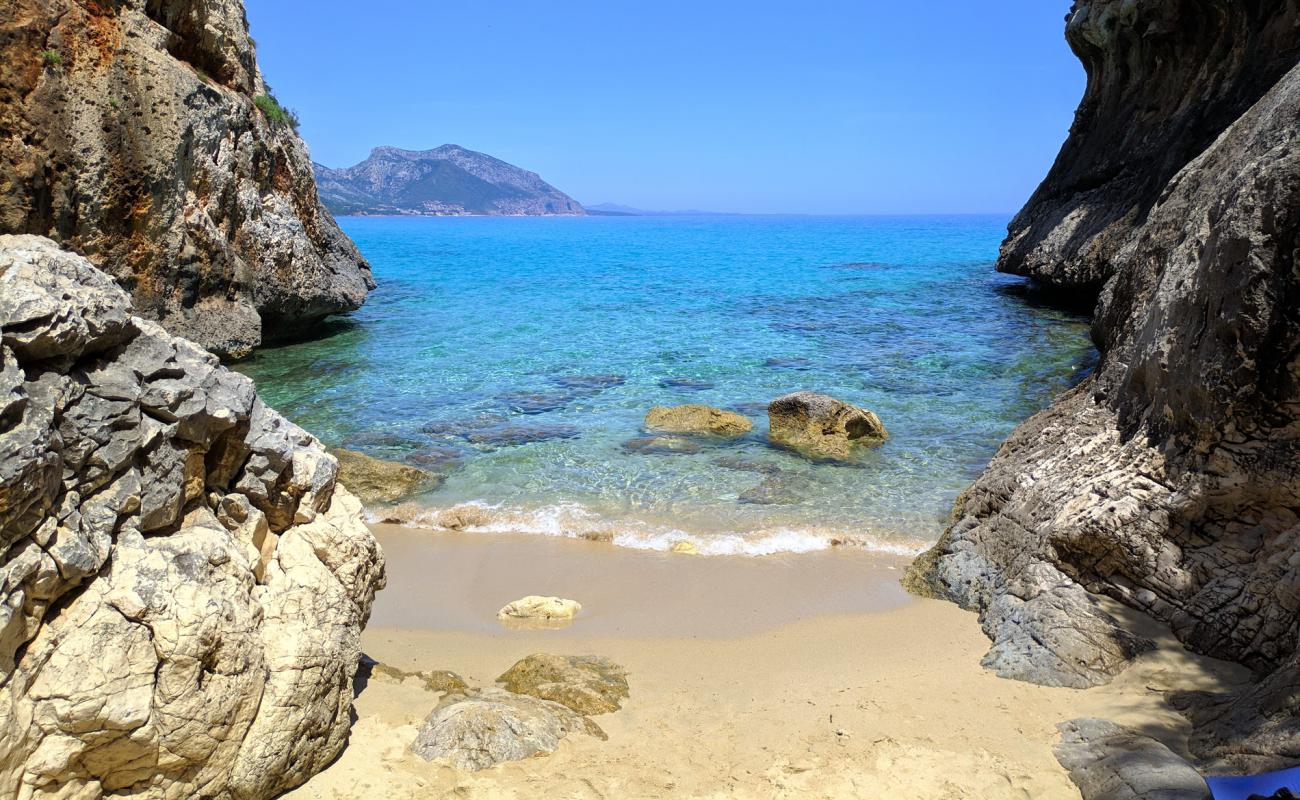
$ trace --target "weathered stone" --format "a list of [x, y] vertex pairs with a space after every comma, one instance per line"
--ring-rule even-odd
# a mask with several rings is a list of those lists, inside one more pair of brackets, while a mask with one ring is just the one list
[[[1078, 0], [1070, 17], [1069, 37], [1090, 71], [1089, 90], [1055, 169], [1013, 226], [998, 266], [1083, 298], [1098, 295], [1093, 333], [1101, 358], [1092, 376], [1016, 430], [958, 505], [955, 522], [932, 553], [917, 562], [910, 582], [979, 612], [995, 646], [989, 660], [1026, 678], [1069, 683], [1082, 675], [1094, 682], [1125, 667], [1128, 636], [1114, 620], [1097, 614], [1087, 592], [1102, 593], [1165, 621], [1182, 641], [1199, 652], [1243, 662], [1271, 676], [1254, 692], [1221, 704], [1215, 721], [1204, 718], [1191, 746], [1198, 755], [1263, 762], [1300, 756], [1300, 730], [1290, 725], [1300, 616], [1300, 490], [1300, 275], [1295, 268], [1300, 213], [1300, 6], [1253, 1], [1195, 6], [1171, 0], [1137, 4], [1108, 0]], [[1064, 661], [1054, 652], [1063, 638], [1078, 644]]]
[[569, 620], [574, 618], [583, 607], [577, 601], [556, 597], [530, 595], [510, 603], [500, 609], [497, 615], [499, 619], [530, 619], [553, 620]]
[[[358, 308], [374, 284], [367, 264], [318, 201], [308, 150], [290, 126], [268, 118], [253, 102], [270, 91], [260, 75], [241, 0], [131, 0], [109, 4], [54, 0], [10, 0], [4, 9], [5, 32], [0, 41], [0, 86], [7, 88], [0, 106], [0, 233], [42, 233], [88, 258], [130, 290], [138, 314], [163, 321], [170, 332], [192, 338], [221, 355], [242, 356], [265, 339], [294, 334], [325, 316]], [[65, 349], [82, 336], [74, 319], [65, 326], [48, 326], [49, 338], [32, 346]], [[114, 337], [93, 331], [90, 336], [107, 348]], [[109, 307], [118, 301], [103, 293]]]
[[1057, 760], [1065, 767], [1085, 800], [1211, 800], [1210, 788], [1197, 770], [1158, 741], [1101, 719], [1082, 718], [1059, 724], [1061, 739], [1054, 749]]
[[625, 669], [605, 658], [594, 656], [562, 656], [547, 654], [533, 654], [521, 660], [496, 679], [508, 691], [524, 694], [559, 703], [584, 715], [602, 714], [618, 710], [621, 706], [621, 700], [629, 697], [629, 689]]
[[[61, 251], [46, 238], [0, 236], [5, 291], [0, 296], [0, 441], [0, 796], [100, 797], [115, 792], [147, 797], [265, 798], [300, 784], [339, 754], [350, 727], [351, 682], [360, 655], [359, 636], [384, 573], [379, 547], [361, 521], [361, 504], [334, 481], [333, 462], [317, 441], [260, 404], [249, 380], [222, 369], [214, 356], [132, 314], [125, 295], [84, 259]], [[31, 315], [31, 299], [48, 290], [57, 311]], [[269, 508], [283, 525], [272, 532]]]
[[735, 413], [703, 405], [684, 405], [672, 407], [656, 406], [650, 409], [645, 418], [644, 423], [647, 429], [676, 434], [702, 434], [723, 437], [733, 437], [745, 435], [752, 429], [752, 423], [745, 417]]
[[468, 685], [463, 678], [454, 672], [446, 670], [405, 670], [385, 664], [372, 661], [363, 655], [360, 669], [369, 670], [369, 677], [401, 682], [408, 680], [416, 680], [431, 692], [445, 693], [462, 691], [468, 689]]
[[338, 460], [338, 478], [365, 503], [393, 503], [422, 489], [433, 488], [438, 479], [435, 475], [405, 464], [375, 458], [360, 452], [338, 448], [329, 451]]
[[879, 445], [888, 438], [888, 433], [877, 415], [870, 411], [853, 406], [828, 396], [802, 390], [776, 399], [768, 405], [771, 441], [814, 458], [841, 460], [850, 458], [855, 445]]
[[604, 739], [605, 735], [594, 722], [560, 704], [492, 688], [448, 693], [421, 725], [411, 749], [424, 760], [446, 759], [454, 768], [480, 770], [500, 763], [520, 760], [550, 754], [569, 733], [581, 732]]

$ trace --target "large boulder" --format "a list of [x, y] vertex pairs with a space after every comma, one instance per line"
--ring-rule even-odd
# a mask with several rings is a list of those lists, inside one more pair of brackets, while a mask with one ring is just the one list
[[564, 656], [548, 654], [534, 654], [522, 659], [499, 677], [496, 682], [511, 692], [529, 695], [559, 703], [584, 715], [608, 713], [620, 709], [622, 700], [630, 696], [625, 669], [609, 660], [598, 656]]
[[[1300, 729], [1281, 722], [1300, 706], [1300, 668], [1295, 659], [1300, 630], [1300, 386], [1300, 150], [1300, 7], [1296, 3], [1079, 0], [1070, 18], [1071, 41], [1086, 51], [1090, 90], [1054, 173], [1013, 227], [999, 268], [1029, 273], [1062, 291], [1081, 293], [1101, 281], [1093, 333], [1101, 359], [1090, 378], [1017, 429], [957, 506], [954, 523], [934, 550], [914, 564], [910, 584], [979, 612], [997, 652], [1016, 653], [1014, 673], [1033, 680], [1102, 682], [1126, 666], [1133, 639], [1117, 619], [1100, 611], [1092, 595], [1101, 593], [1159, 618], [1190, 648], [1271, 673], [1257, 691], [1220, 702], [1209, 736], [1193, 735], [1191, 747], [1203, 757], [1249, 753], [1253, 766], [1286, 765], [1300, 755]], [[1097, 643], [1084, 671], [1075, 664], [1052, 667], [1060, 638]], [[1100, 98], [1153, 98], [1132, 106], [1124, 119], [1105, 119]], [[1080, 183], [1060, 179], [1065, 172], [1091, 176]], [[1153, 194], [1131, 190], [1155, 181]]]
[[385, 574], [379, 546], [361, 521], [361, 504], [336, 482], [336, 464], [315, 439], [262, 404], [251, 381], [220, 366], [216, 356], [132, 313], [129, 296], [86, 260], [36, 236], [0, 236], [0, 570], [0, 796], [98, 797], [127, 792], [136, 797], [264, 798], [274, 796], [306, 780], [336, 757], [346, 741], [360, 633]]
[[35, 233], [51, 237], [115, 277], [133, 296], [137, 312], [223, 356], [243, 356], [262, 341], [296, 334], [324, 316], [359, 308], [374, 285], [368, 265], [318, 200], [308, 149], [277, 105], [259, 71], [241, 0], [125, 0], [106, 4], [68, 0], [6, 0], [0, 18], [0, 188], [0, 233]]
[[594, 722], [560, 704], [493, 688], [451, 692], [446, 695], [423, 722], [412, 745], [412, 751], [427, 761], [445, 759], [453, 767], [469, 770], [480, 770], [505, 762], [517, 761], [550, 754], [568, 734], [578, 732], [604, 739], [605, 735]]
[[644, 420], [645, 427], [650, 430], [676, 434], [699, 434], [723, 437], [733, 437], [742, 436], [752, 431], [752, 424], [749, 419], [739, 414], [704, 405], [690, 404], [673, 407], [657, 406], [650, 409]]
[[875, 446], [888, 439], [888, 433], [878, 416], [871, 411], [853, 406], [829, 396], [807, 391], [800, 391], [774, 399], [768, 406], [771, 440], [775, 443], [811, 457], [821, 459], [844, 460], [851, 458], [855, 446]]
[[337, 447], [330, 452], [338, 462], [339, 479], [365, 503], [394, 503], [424, 488], [431, 488], [439, 481], [437, 476], [415, 467], [398, 462], [379, 459], [357, 451]]

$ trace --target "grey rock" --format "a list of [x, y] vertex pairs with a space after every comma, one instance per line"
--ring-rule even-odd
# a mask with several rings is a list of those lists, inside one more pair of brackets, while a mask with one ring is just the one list
[[[1085, 33], [1091, 77], [1088, 98], [1056, 169], [1091, 174], [1099, 185], [1083, 193], [1065, 191], [1052, 176], [1023, 218], [1071, 220], [1085, 227], [1028, 251], [1017, 239], [1022, 219], [1014, 225], [1000, 266], [1066, 286], [1084, 287], [1101, 280], [1094, 329], [1101, 359], [1093, 375], [1018, 428], [955, 508], [955, 522], [935, 549], [914, 564], [908, 585], [978, 611], [995, 645], [989, 661], [1028, 679], [1071, 684], [1081, 673], [1052, 651], [1063, 636], [1076, 643], [1093, 681], [1123, 669], [1132, 639], [1113, 621], [1095, 613], [1088, 593], [1104, 594], [1168, 623], [1180, 640], [1199, 652], [1246, 663], [1263, 673], [1291, 668], [1300, 622], [1300, 441], [1295, 434], [1300, 403], [1300, 276], [1294, 265], [1300, 222], [1300, 66], [1278, 72], [1277, 62], [1295, 64], [1300, 48], [1300, 10], [1295, 3], [1217, 3], [1202, 25], [1164, 25], [1189, 9], [1175, 1], [1134, 4], [1077, 1], [1070, 25], [1076, 49]], [[1289, 712], [1256, 696], [1193, 747], [1208, 755], [1235, 741], [1261, 758], [1300, 753], [1299, 733], [1280, 723], [1259, 736], [1264, 719], [1283, 721]], [[1124, 133], [1128, 111], [1112, 121], [1102, 119], [1099, 97], [1130, 98], [1161, 90], [1174, 93], [1141, 111], [1150, 128]], [[1156, 52], [1162, 64], [1193, 64], [1211, 39], [1220, 52], [1240, 55], [1209, 70], [1151, 69]], [[1129, 180], [1158, 180], [1149, 208], [1136, 201]], [[1205, 142], [1199, 149], [1179, 139], [1193, 121]], [[1076, 203], [1107, 198], [1109, 209], [1083, 210]], [[1105, 226], [1105, 242], [1087, 232], [1094, 221]], [[1291, 680], [1284, 675], [1263, 684], [1281, 689]], [[1095, 642], [1095, 659], [1080, 651]]]
[[605, 735], [595, 723], [561, 704], [492, 688], [449, 693], [424, 720], [412, 745], [412, 751], [425, 760], [446, 759], [453, 767], [469, 770], [479, 770], [501, 763], [541, 756], [552, 753], [569, 733], [581, 732], [604, 739]]
[[1158, 741], [1101, 719], [1082, 718], [1059, 724], [1061, 739], [1054, 749], [1056, 757], [1079, 789], [1083, 800], [1211, 800], [1212, 796], [1206, 782], [1192, 765], [1179, 757]]
[[269, 798], [300, 784], [335, 758], [346, 741], [361, 629], [384, 578], [384, 559], [361, 519], [361, 504], [336, 482], [334, 462], [317, 441], [260, 403], [250, 381], [222, 368], [215, 356], [132, 314], [128, 296], [86, 260], [43, 238], [0, 236], [0, 429], [0, 709], [0, 796], [17, 796], [37, 786], [48, 795], [90, 797], [126, 792], [139, 797]]
[[[40, 233], [87, 257], [131, 292], [136, 312], [224, 356], [240, 357], [265, 340], [298, 334], [325, 316], [358, 308], [374, 284], [367, 264], [319, 201], [306, 147], [291, 127], [268, 120], [253, 102], [270, 91], [260, 75], [241, 0], [127, 0], [107, 5], [66, 0], [18, 0], [6, 9], [7, 32], [0, 44], [0, 84], [8, 88], [0, 104], [0, 186], [0, 233]], [[67, 326], [45, 326], [52, 339], [32, 346], [66, 348], [81, 335], [72, 319]], [[42, 51], [58, 52], [59, 64], [45, 63]], [[92, 338], [107, 348], [112, 339], [93, 332]], [[111, 306], [119, 302], [107, 292], [100, 296]]]
[[633, 438], [624, 442], [621, 447], [628, 452], [643, 454], [660, 454], [664, 455], [693, 454], [701, 452], [702, 446], [698, 443], [682, 436], [646, 436]]

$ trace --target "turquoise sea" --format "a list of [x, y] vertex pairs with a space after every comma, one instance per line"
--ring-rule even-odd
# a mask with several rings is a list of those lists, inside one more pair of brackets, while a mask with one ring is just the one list
[[[238, 367], [254, 378], [268, 402], [327, 442], [445, 473], [442, 485], [419, 499], [413, 522], [437, 526], [438, 510], [471, 503], [485, 507], [470, 530], [607, 537], [624, 546], [665, 549], [686, 538], [706, 554], [798, 552], [845, 544], [912, 554], [940, 535], [955, 496], [974, 478], [1012, 428], [1086, 373], [1093, 356], [1085, 320], [1031, 304], [1015, 294], [1020, 282], [991, 268], [1006, 227], [1004, 217], [699, 217], [478, 218], [344, 218], [339, 221], [370, 261], [379, 285], [362, 311], [334, 323], [329, 338], [263, 350]], [[878, 412], [893, 438], [849, 464], [815, 463], [766, 444], [766, 402], [799, 388], [820, 391]], [[641, 421], [651, 405], [701, 403], [738, 410], [756, 423], [752, 435], [734, 442], [646, 443]]]

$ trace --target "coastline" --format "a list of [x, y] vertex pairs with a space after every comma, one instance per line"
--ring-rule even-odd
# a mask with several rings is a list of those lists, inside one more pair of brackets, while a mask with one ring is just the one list
[[[439, 699], [420, 682], [362, 673], [355, 702], [356, 720], [349, 745], [334, 764], [288, 796], [292, 798], [431, 797], [877, 797], [1078, 798], [1078, 792], [1051, 753], [1057, 723], [1080, 716], [1101, 716], [1142, 731], [1184, 754], [1188, 724], [1163, 699], [1169, 689], [1224, 690], [1249, 679], [1243, 668], [1191, 654], [1168, 634], [1145, 622], [1159, 646], [1106, 686], [1088, 690], [1049, 688], [997, 678], [978, 663], [988, 644], [974, 616], [947, 603], [908, 597], [897, 584], [902, 559], [841, 550], [776, 558], [698, 557], [624, 550], [600, 543], [477, 534], [442, 534], [372, 525], [388, 556], [391, 578], [361, 639], [368, 658], [402, 670], [455, 670], [472, 686], [487, 686], [520, 657], [537, 652], [604, 655], [628, 668], [632, 695], [621, 711], [595, 718], [610, 740], [570, 735], [553, 755], [469, 773], [422, 761], [408, 752], [418, 724]], [[506, 602], [532, 592], [562, 592], [585, 605], [574, 625], [562, 630], [509, 630], [496, 621], [493, 611]]]

